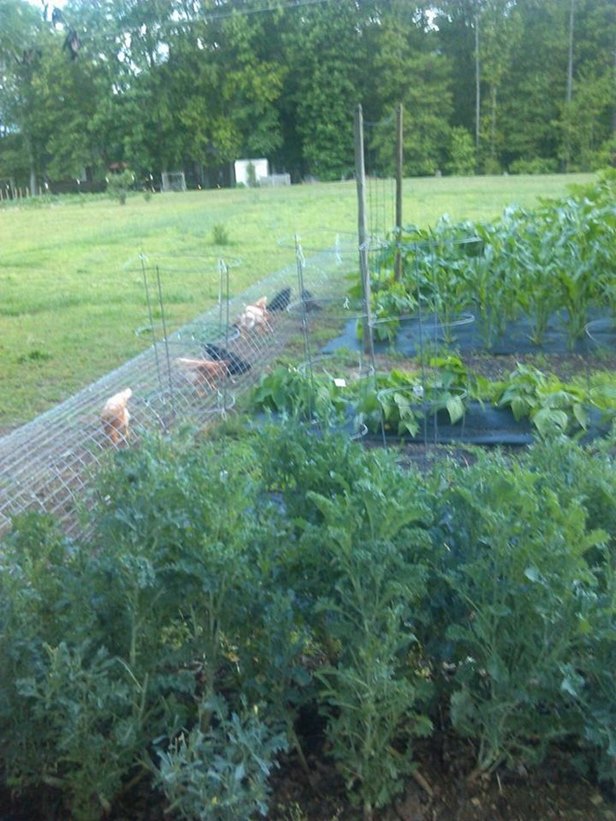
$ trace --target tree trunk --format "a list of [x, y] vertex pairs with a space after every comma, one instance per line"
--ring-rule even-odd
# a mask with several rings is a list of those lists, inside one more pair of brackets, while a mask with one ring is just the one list
[[497, 108], [497, 85], [492, 85], [490, 92], [490, 155], [495, 162], [497, 158], [496, 141]]
[[[616, 138], [616, 103], [612, 113], [612, 135], [615, 140]], [[616, 41], [614, 44], [614, 54], [613, 77], [613, 83], [616, 88]]]
[[368, 260], [365, 193], [366, 180], [365, 173], [363, 114], [362, 107], [360, 103], [356, 109], [354, 126], [355, 146], [355, 167], [358, 207], [358, 224], [359, 264], [362, 289], [363, 313], [363, 337], [364, 351], [373, 359], [374, 353], [371, 322], [371, 287]]
[[575, 0], [570, 0], [568, 38], [567, 78], [566, 83], [565, 114], [567, 120], [565, 129], [564, 162], [564, 171], [568, 173], [570, 162], [570, 124], [568, 120], [570, 106], [572, 101], [573, 85], [573, 54], [574, 32], [575, 10]]
[[573, 80], [573, 54], [574, 30], [575, 0], [571, 0], [570, 4], [569, 21], [568, 44], [567, 80], [566, 89], [566, 103], [570, 104], [572, 100]]
[[479, 20], [479, 14], [476, 12], [475, 19], [475, 144], [477, 160], [479, 156], [480, 142], [480, 123], [481, 101], [481, 92], [480, 83], [481, 79], [479, 45], [480, 47]]
[[28, 148], [30, 171], [30, 190], [31, 196], [38, 196], [38, 188], [36, 167], [32, 150], [31, 145], [29, 145]]
[[397, 242], [397, 247], [394, 266], [395, 280], [400, 282], [402, 270], [402, 261], [400, 247], [402, 223], [403, 205], [402, 189], [403, 183], [403, 105], [401, 102], [397, 107], [396, 128], [396, 154], [395, 158], [396, 172], [396, 193], [395, 216], [395, 227]]

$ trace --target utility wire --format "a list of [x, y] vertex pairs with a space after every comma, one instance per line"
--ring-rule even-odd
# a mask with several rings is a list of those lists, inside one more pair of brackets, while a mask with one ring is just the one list
[[215, 19], [232, 16], [234, 14], [246, 15], [274, 11], [282, 9], [299, 8], [306, 6], [324, 4], [332, 0], [288, 0], [288, 2], [279, 3], [275, 5], [267, 6], [260, 8], [233, 8], [228, 11], [215, 13], [207, 13], [203, 16], [207, 19]]
[[209, 12], [205, 12], [196, 17], [189, 20], [175, 21], [180, 24], [186, 25], [202, 21], [210, 22], [228, 18], [234, 15], [245, 16], [263, 13], [320, 5], [331, 2], [333, 0], [289, 0], [286, 2], [282, 2], [275, 5], [264, 6], [259, 8], [234, 7], [227, 10], [222, 10]]

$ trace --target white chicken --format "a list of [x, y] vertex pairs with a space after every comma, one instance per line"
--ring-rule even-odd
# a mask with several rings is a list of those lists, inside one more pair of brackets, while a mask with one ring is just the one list
[[267, 297], [263, 296], [257, 300], [254, 304], [247, 305], [239, 316], [237, 321], [237, 325], [241, 331], [257, 329], [262, 331], [271, 330], [269, 319], [269, 313], [267, 310]]

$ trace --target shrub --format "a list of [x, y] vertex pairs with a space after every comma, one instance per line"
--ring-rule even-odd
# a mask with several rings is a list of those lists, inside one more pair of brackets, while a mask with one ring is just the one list
[[365, 818], [372, 817], [373, 809], [387, 805], [402, 787], [402, 779], [413, 767], [412, 741], [415, 737], [430, 734], [431, 723], [425, 711], [430, 689], [420, 666], [421, 651], [412, 630], [425, 591], [426, 571], [423, 561], [429, 552], [430, 541], [426, 529], [431, 517], [417, 478], [404, 475], [392, 461], [377, 460], [349, 487], [327, 495], [310, 491], [309, 500], [321, 512], [323, 523], [306, 531], [301, 545], [318, 543], [329, 581], [317, 602], [317, 611], [323, 614], [328, 647], [339, 647], [339, 652], [316, 673], [321, 684], [320, 701], [328, 722], [327, 734], [334, 758], [346, 782], [351, 799], [362, 805]]
[[456, 684], [451, 700], [451, 719], [456, 730], [478, 740], [477, 769], [490, 771], [502, 763], [541, 761], [550, 742], [580, 731], [579, 717], [566, 709], [563, 693], [563, 668], [578, 650], [583, 636], [579, 620], [591, 617], [595, 579], [585, 560], [586, 552], [605, 543], [605, 533], [587, 530], [584, 510], [576, 498], [566, 505], [545, 485], [538, 490], [538, 475], [523, 466], [482, 458], [465, 473], [464, 481], [451, 491], [452, 520], [449, 541], [451, 557], [444, 571], [452, 597], [458, 601], [457, 613], [446, 634], [455, 646]]
[[510, 173], [515, 174], [550, 174], [558, 172], [558, 160], [551, 158], [546, 158], [537, 157], [530, 159], [519, 159], [515, 160], [510, 164], [509, 169]]
[[230, 239], [227, 228], [221, 223], [215, 223], [212, 229], [212, 241], [214, 245], [222, 246], [226, 246], [230, 244]]
[[124, 171], [112, 174], [107, 179], [107, 194], [113, 199], [117, 200], [123, 206], [126, 202], [128, 193], [134, 183], [135, 178], [133, 172], [126, 168]]
[[52, 788], [62, 816], [89, 819], [121, 813], [120, 796], [141, 779], [150, 778], [168, 812], [177, 817], [235, 818], [267, 812], [269, 785], [279, 752], [292, 744], [308, 771], [298, 716], [320, 712], [331, 755], [344, 779], [350, 801], [362, 806], [366, 818], [395, 797], [413, 766], [415, 740], [439, 722], [447, 704], [454, 729], [477, 744], [477, 770], [540, 761], [550, 744], [566, 740], [575, 762], [591, 776], [614, 781], [616, 695], [614, 691], [616, 599], [613, 441], [592, 452], [557, 437], [514, 459], [486, 453], [466, 469], [446, 460], [424, 475], [401, 468], [395, 452], [365, 450], [344, 437], [292, 425], [200, 442], [193, 437], [151, 438], [113, 455], [92, 499], [93, 536], [81, 546], [63, 537], [49, 516], [20, 516], [0, 549], [0, 767], [7, 787], [34, 796], [28, 811], [36, 815], [41, 793]]
[[208, 821], [233, 821], [240, 818], [251, 818], [256, 813], [267, 816], [268, 778], [275, 765], [275, 756], [287, 746], [284, 736], [272, 732], [260, 717], [257, 707], [249, 710], [245, 705], [242, 714], [231, 712], [223, 698], [200, 704], [198, 724], [188, 732], [180, 734], [167, 749], [159, 752], [159, 766], [154, 769], [155, 781], [162, 789], [169, 802], [167, 811], [177, 818]]

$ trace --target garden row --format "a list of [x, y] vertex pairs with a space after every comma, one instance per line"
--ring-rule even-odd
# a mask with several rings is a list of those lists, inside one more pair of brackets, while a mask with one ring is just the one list
[[372, 310], [375, 338], [394, 339], [401, 317], [435, 314], [445, 330], [467, 313], [475, 317], [483, 346], [488, 350], [517, 322], [523, 319], [528, 323], [528, 335], [533, 345], [542, 346], [551, 323], [561, 327], [571, 349], [583, 336], [587, 323], [598, 315], [616, 317], [616, 171], [607, 171], [597, 181], [562, 200], [546, 200], [539, 208], [529, 211], [513, 207], [506, 210], [500, 219], [489, 223], [469, 221], [454, 223], [444, 217], [431, 230], [407, 227], [387, 247], [373, 253]]
[[392, 800], [417, 762], [416, 738], [451, 733], [471, 740], [477, 774], [523, 765], [530, 771], [553, 749], [563, 747], [582, 775], [608, 785], [616, 783], [616, 508], [616, 470], [606, 444], [591, 452], [563, 436], [537, 445], [515, 459], [483, 453], [466, 469], [446, 460], [420, 474], [400, 467], [394, 450], [368, 450], [344, 437], [284, 425], [251, 431], [235, 421], [205, 443], [186, 438], [154, 439], [115, 454], [88, 503], [92, 537], [79, 543], [66, 540], [47, 516], [21, 516], [2, 546], [0, 584], [0, 769], [5, 786], [21, 796], [32, 817], [96, 819], [148, 795], [150, 819], [163, 810], [175, 818], [238, 819], [267, 813], [275, 765], [294, 760], [311, 767], [302, 730], [307, 715], [321, 718], [328, 756], [335, 762], [349, 799], [368, 817]]
[[[478, 409], [488, 408], [504, 412], [494, 421], [508, 430], [518, 429], [526, 435], [526, 444], [534, 433], [543, 437], [565, 434], [578, 437], [606, 433], [616, 416], [616, 378], [612, 372], [597, 370], [564, 382], [555, 374], [547, 374], [530, 364], [519, 363], [505, 379], [491, 380], [474, 372], [455, 354], [415, 361], [403, 369], [349, 376], [343, 354], [322, 357], [306, 367], [282, 364], [263, 376], [245, 404], [253, 412], [263, 411], [301, 422], [315, 422], [330, 428], [347, 428], [352, 435], [358, 435], [364, 428], [368, 433], [420, 438], [426, 425], [446, 427], [448, 435], [464, 442], [468, 417], [478, 418]], [[484, 413], [484, 423], [487, 429], [495, 416]]]

